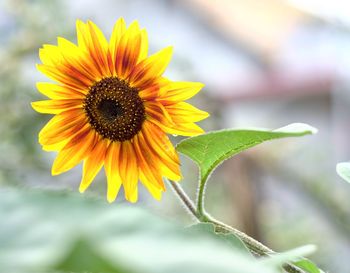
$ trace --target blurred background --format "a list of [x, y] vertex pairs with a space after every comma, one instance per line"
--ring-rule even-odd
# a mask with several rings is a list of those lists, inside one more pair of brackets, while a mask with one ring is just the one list
[[[309, 137], [274, 141], [249, 150], [221, 165], [211, 178], [208, 185], [206, 207], [215, 217], [242, 230], [278, 251], [284, 250], [308, 243], [315, 244], [320, 248], [311, 258], [322, 268], [330, 272], [350, 272], [348, 258], [350, 254], [350, 187], [335, 174], [335, 163], [350, 160], [350, 5], [344, 0], [263, 0], [165, 0], [98, 0], [59, 1], [31, 0], [0, 0], [0, 187], [41, 188], [77, 190], [81, 174], [81, 166], [57, 177], [51, 177], [50, 170], [55, 154], [43, 152], [37, 141], [37, 133], [50, 117], [34, 113], [29, 102], [42, 98], [35, 88], [36, 81], [47, 81], [34, 67], [39, 62], [38, 49], [44, 44], [55, 44], [58, 35], [76, 42], [75, 19], [92, 20], [109, 36], [116, 20], [122, 15], [129, 25], [135, 19], [148, 30], [151, 54], [170, 44], [174, 46], [174, 57], [165, 74], [173, 80], [204, 82], [206, 87], [191, 103], [211, 113], [211, 117], [200, 125], [207, 130], [237, 127], [258, 127], [275, 129], [294, 122], [305, 122], [319, 129], [319, 134]], [[152, 199], [144, 189], [140, 189], [140, 201], [135, 206], [145, 207], [161, 216], [188, 225], [192, 221], [169, 189], [164, 195], [161, 203]], [[182, 169], [184, 177], [183, 186], [194, 199], [197, 179], [197, 167], [186, 158], [182, 158]], [[106, 187], [102, 172], [87, 194], [104, 196]], [[122, 191], [113, 207], [125, 201]], [[174, 144], [182, 138], [173, 137]]]

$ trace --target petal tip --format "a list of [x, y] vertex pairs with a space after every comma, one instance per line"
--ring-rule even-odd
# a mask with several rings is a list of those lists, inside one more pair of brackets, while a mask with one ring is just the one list
[[131, 24], [129, 26], [128, 31], [135, 32], [139, 32], [140, 30], [140, 26], [138, 20], [133, 20]]
[[160, 202], [162, 198], [162, 192], [166, 191], [164, 190], [162, 190], [156, 193], [153, 193], [152, 196], [156, 201]]
[[203, 119], [205, 119], [209, 117], [210, 117], [210, 113], [205, 111], [203, 111]]
[[95, 28], [99, 30], [100, 30], [96, 24], [91, 20], [87, 20], [87, 25], [91, 28]]
[[107, 191], [106, 197], [108, 202], [109, 203], [113, 203], [116, 199], [118, 194], [118, 190], [114, 190], [112, 191], [110, 187], [111, 186], [108, 186]]
[[133, 204], [137, 202], [138, 200], [137, 196], [136, 198], [126, 197], [124, 198], [131, 203], [133, 203]]
[[108, 196], [107, 194], [107, 202], [110, 204], [114, 202], [116, 198], [117, 197], [112, 196]]
[[52, 176], [56, 176], [60, 174], [61, 172], [54, 166], [56, 165], [53, 165], [51, 170], [51, 174]]
[[154, 196], [154, 199], [159, 202], [161, 201], [162, 197], [161, 193], [159, 196]]
[[165, 53], [170, 55], [171, 56], [173, 54], [174, 48], [173, 46], [169, 46], [163, 49]]
[[203, 88], [205, 87], [205, 84], [200, 82], [197, 82], [198, 88], [202, 89]]
[[137, 192], [131, 193], [129, 193], [126, 189], [125, 191], [125, 199], [131, 203], [136, 203], [138, 200], [138, 196]]
[[122, 17], [121, 17], [118, 19], [117, 20], [114, 25], [114, 28], [112, 29], [120, 28], [124, 29], [126, 27], [126, 23], [124, 18]]
[[81, 19], [77, 19], [76, 22], [76, 26], [84, 24], [84, 23]]
[[40, 110], [40, 106], [38, 105], [39, 103], [37, 100], [36, 102], [32, 102], [30, 103], [32, 108], [36, 111], [39, 112], [40, 112], [39, 108]]
[[45, 83], [43, 82], [36, 82], [36, 84], [35, 85], [38, 90], [40, 90], [43, 85], [44, 87]]
[[79, 187], [79, 191], [80, 193], [84, 193], [88, 187], [88, 185], [81, 183]]

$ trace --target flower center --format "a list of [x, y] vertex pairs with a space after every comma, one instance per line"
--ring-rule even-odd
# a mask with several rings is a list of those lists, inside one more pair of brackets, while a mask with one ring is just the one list
[[113, 141], [118, 141], [120, 142], [132, 139], [141, 129], [145, 118], [145, 108], [142, 100], [138, 94], [138, 90], [129, 86], [126, 82], [115, 77], [111, 77], [103, 79], [91, 86], [87, 95], [84, 101], [84, 108], [90, 124], [100, 135]]
[[123, 110], [119, 104], [119, 103], [109, 99], [105, 100], [102, 100], [98, 106], [98, 110], [103, 117], [107, 120], [111, 121], [111, 122], [117, 118], [119, 116], [123, 114]]

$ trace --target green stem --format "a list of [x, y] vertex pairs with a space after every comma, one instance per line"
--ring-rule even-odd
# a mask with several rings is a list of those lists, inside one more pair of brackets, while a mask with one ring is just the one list
[[209, 216], [205, 222], [212, 223], [216, 227], [216, 231], [218, 232], [227, 233], [232, 233], [239, 237], [249, 249], [259, 256], [264, 256], [276, 253], [271, 249], [249, 236], [243, 232], [221, 222]]
[[199, 183], [199, 186], [197, 196], [197, 202], [196, 208], [197, 206], [197, 213], [199, 214], [200, 218], [201, 216], [205, 218], [205, 214], [204, 202], [205, 194], [206, 180], [207, 180], [205, 176], [203, 179], [202, 177]]
[[[236, 236], [241, 239], [241, 240], [248, 248], [251, 252], [257, 256], [270, 256], [274, 254], [276, 254], [276, 252], [261, 243], [243, 232], [223, 223], [209, 216], [209, 217], [206, 222], [211, 223], [215, 226], [215, 228], [216, 232], [223, 233], [232, 233]], [[287, 263], [283, 265], [284, 270], [289, 273], [305, 273], [305, 272], [296, 266], [290, 263]]]
[[215, 219], [206, 212], [204, 207], [205, 195], [205, 189], [207, 180], [207, 176], [201, 178], [199, 185], [198, 193], [197, 198], [197, 214], [201, 222], [206, 222], [214, 224], [218, 232], [232, 232], [242, 240], [248, 247], [252, 251], [256, 254], [260, 256], [264, 256], [265, 255], [274, 253], [272, 250], [262, 244], [258, 241], [250, 237], [244, 233], [219, 221]]
[[178, 182], [174, 182], [170, 180], [168, 180], [169, 183], [174, 191], [178, 197], [182, 202], [187, 210], [198, 220], [199, 220], [198, 214], [195, 208], [195, 206], [192, 200], [191, 200], [183, 189]]
[[[206, 177], [200, 181], [197, 197], [197, 210], [195, 207], [193, 202], [182, 188], [179, 183], [169, 180], [169, 183], [173, 189], [176, 194], [182, 202], [186, 208], [199, 222], [206, 223], [210, 223], [214, 225], [216, 232], [227, 233], [232, 233], [238, 237], [248, 248], [252, 253], [258, 256], [269, 256], [277, 253], [274, 251], [248, 235], [243, 232], [236, 229], [217, 220], [212, 217], [205, 211], [204, 204], [204, 195], [205, 191]], [[284, 270], [289, 273], [305, 273], [304, 271], [292, 264], [288, 263], [283, 265]]]

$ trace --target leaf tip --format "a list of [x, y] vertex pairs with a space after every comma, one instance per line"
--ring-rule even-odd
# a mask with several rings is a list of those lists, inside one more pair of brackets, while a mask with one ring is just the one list
[[336, 171], [341, 178], [342, 178], [348, 182], [350, 182], [350, 162], [341, 162], [336, 165]]
[[316, 134], [318, 131], [318, 129], [307, 124], [303, 123], [293, 123], [291, 124], [290, 124], [281, 128], [274, 130], [274, 132], [280, 132], [297, 133], [305, 133]]

